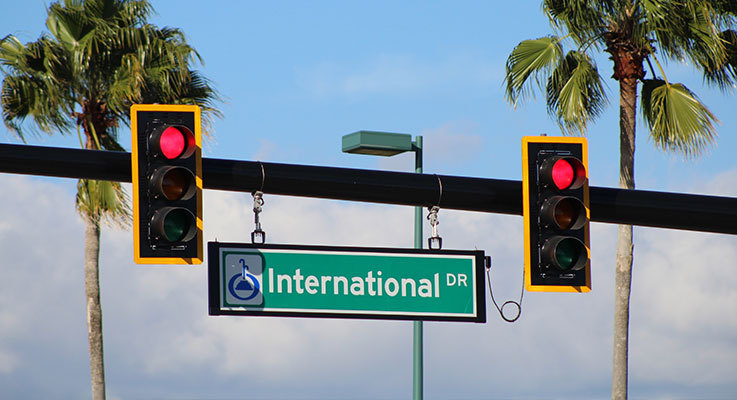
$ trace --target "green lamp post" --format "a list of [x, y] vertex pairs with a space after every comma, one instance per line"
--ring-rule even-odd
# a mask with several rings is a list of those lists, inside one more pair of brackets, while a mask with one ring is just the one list
[[[415, 173], [422, 173], [423, 148], [422, 141], [422, 136], [416, 136], [413, 142], [410, 134], [369, 131], [360, 131], [342, 136], [342, 151], [348, 153], [384, 156], [391, 156], [410, 151], [415, 152]], [[419, 400], [423, 399], [423, 328], [422, 321], [414, 321], [413, 348], [413, 400]], [[415, 207], [414, 230], [414, 247], [420, 250], [423, 246], [422, 221], [422, 207]]]

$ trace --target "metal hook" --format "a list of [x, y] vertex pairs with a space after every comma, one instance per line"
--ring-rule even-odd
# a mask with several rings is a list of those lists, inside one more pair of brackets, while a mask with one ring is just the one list
[[251, 234], [251, 239], [253, 244], [265, 244], [266, 233], [262, 230], [259, 215], [262, 210], [262, 206], [264, 205], [263, 192], [257, 191], [252, 194], [254, 199], [254, 203], [253, 210], [254, 214], [255, 230]]
[[432, 229], [432, 234], [430, 238], [428, 238], [428, 243], [429, 249], [435, 249], [439, 250], [442, 249], [442, 238], [438, 235], [438, 231], [437, 226], [439, 223], [437, 214], [438, 214], [440, 208], [437, 206], [428, 207], [429, 213], [427, 218], [430, 222]]

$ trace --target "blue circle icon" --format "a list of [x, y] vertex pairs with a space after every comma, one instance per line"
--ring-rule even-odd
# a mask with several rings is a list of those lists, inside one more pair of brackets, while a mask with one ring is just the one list
[[244, 301], [250, 300], [256, 297], [260, 292], [260, 284], [257, 278], [253, 275], [247, 272], [244, 274], [236, 274], [229, 280], [228, 289], [231, 295], [237, 299]]

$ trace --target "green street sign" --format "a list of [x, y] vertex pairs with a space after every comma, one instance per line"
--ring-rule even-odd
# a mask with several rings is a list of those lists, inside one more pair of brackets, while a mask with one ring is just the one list
[[209, 315], [250, 315], [273, 316], [348, 318], [454, 321], [485, 322], [484, 251], [436, 250], [247, 244], [208, 242]]

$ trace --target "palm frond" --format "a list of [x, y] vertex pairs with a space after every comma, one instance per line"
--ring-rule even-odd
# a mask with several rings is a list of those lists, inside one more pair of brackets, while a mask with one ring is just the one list
[[606, 15], [612, 11], [615, 7], [612, 1], [569, 0], [544, 0], [542, 6], [543, 10], [548, 17], [552, 25], [559, 30], [567, 31], [579, 45], [590, 44], [596, 45], [596, 38], [601, 36], [606, 27]]
[[650, 134], [658, 148], [681, 153], [687, 158], [698, 155], [709, 145], [714, 142], [716, 135], [714, 123], [719, 121], [698, 98], [690, 90], [680, 83], [674, 84], [668, 84], [661, 80], [644, 80], [642, 91], [642, 112], [650, 130]]
[[530, 77], [534, 77], [535, 83], [540, 87], [549, 74], [553, 67], [559, 63], [562, 57], [563, 50], [557, 37], [550, 36], [531, 40], [526, 40], [519, 43], [509, 56], [506, 63], [505, 76], [506, 91], [505, 96], [507, 100], [516, 106], [517, 102], [532, 94], [531, 88]]
[[717, 59], [708, 56], [699, 58], [699, 62], [704, 71], [704, 77], [705, 81], [722, 89], [734, 88], [737, 81], [737, 31], [733, 30], [726, 30], [720, 33], [720, 38], [724, 44], [725, 49], [723, 58]]
[[79, 213], [88, 218], [96, 222], [106, 221], [112, 224], [122, 227], [127, 227], [130, 223], [131, 211], [127, 194], [119, 182], [80, 179], [77, 184], [76, 207]]
[[8, 70], [12, 73], [26, 69], [29, 60], [28, 56], [28, 52], [25, 46], [13, 35], [9, 35], [0, 40], [0, 65], [2, 65], [4, 70]]
[[571, 51], [565, 57], [561, 63], [556, 67], [551, 75], [546, 88], [548, 112], [556, 117], [563, 133], [575, 133], [584, 134], [587, 124], [602, 113], [607, 101], [602, 79], [593, 60], [583, 52]]
[[659, 50], [668, 57], [677, 59], [682, 57], [684, 49], [687, 45], [687, 42], [689, 18], [683, 7], [682, 3], [668, 0], [642, 0], [638, 2], [639, 4], [640, 20], [636, 26], [640, 31], [640, 36], [652, 37], [657, 45]]
[[712, 0], [712, 4], [715, 10], [721, 15], [726, 15], [730, 14], [734, 17], [737, 16], [737, 2], [730, 0]]
[[723, 89], [733, 86], [737, 81], [736, 65], [733, 61], [737, 52], [737, 42], [733, 34], [737, 24], [737, 15], [728, 10], [736, 6], [717, 0], [693, 0], [684, 2], [663, 0], [641, 0], [642, 7], [645, 12], [641, 25], [652, 31], [652, 41], [666, 57], [680, 61], [689, 60], [703, 71], [705, 82]]
[[25, 75], [7, 75], [3, 81], [1, 91], [3, 119], [7, 127], [21, 139], [25, 141], [25, 131], [22, 127], [22, 123], [27, 117], [31, 117], [39, 131], [49, 133], [56, 131], [67, 134], [71, 124], [68, 118], [69, 108], [62, 97], [53, 95], [61, 90], [52, 80], [42, 76], [38, 77]]
[[23, 126], [32, 121], [32, 127], [50, 133], [55, 130], [66, 132], [76, 125], [87, 147], [123, 150], [117, 139], [119, 127], [128, 123], [130, 105], [137, 103], [159, 103], [196, 104], [202, 106], [204, 122], [208, 122], [210, 117], [220, 115], [213, 103], [220, 99], [211, 84], [192, 68], [193, 63], [202, 61], [196, 51], [188, 43], [180, 29], [166, 27], [160, 28], [146, 22], [153, 10], [148, 0], [64, 0], [50, 4], [46, 22], [49, 34], [27, 44], [22, 43], [11, 35], [0, 40], [0, 66], [6, 74], [2, 84], [3, 118], [9, 129], [24, 138]]

